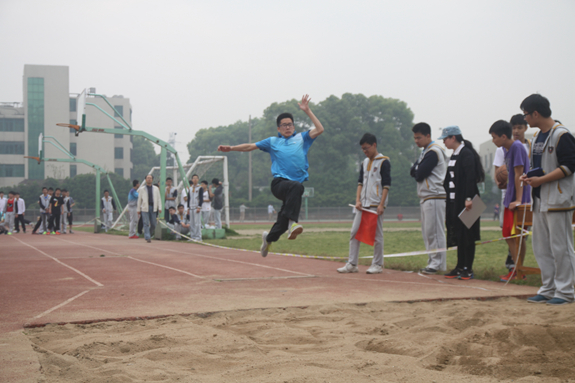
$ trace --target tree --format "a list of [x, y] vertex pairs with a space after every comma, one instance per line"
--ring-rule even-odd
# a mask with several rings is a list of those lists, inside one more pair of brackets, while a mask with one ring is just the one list
[[154, 151], [154, 145], [148, 140], [139, 136], [134, 136], [133, 141], [133, 156], [132, 160], [133, 164], [132, 177], [140, 181], [144, 180], [145, 176], [148, 174], [152, 167], [160, 166], [160, 155]]

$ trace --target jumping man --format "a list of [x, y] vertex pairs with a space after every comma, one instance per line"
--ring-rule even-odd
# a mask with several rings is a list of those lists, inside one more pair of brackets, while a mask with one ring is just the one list
[[282, 205], [276, 221], [269, 233], [264, 231], [262, 237], [261, 256], [266, 257], [272, 243], [277, 241], [282, 234], [289, 230], [288, 239], [294, 239], [303, 231], [303, 227], [297, 224], [301, 205], [301, 201], [304, 188], [302, 183], [308, 179], [308, 170], [309, 166], [307, 154], [313, 142], [324, 130], [323, 126], [311, 110], [309, 106], [310, 97], [306, 94], [298, 105], [300, 109], [306, 113], [314, 125], [313, 129], [300, 133], [295, 133], [294, 119], [291, 113], [281, 113], [276, 120], [278, 133], [277, 137], [271, 137], [255, 143], [248, 143], [235, 146], [221, 145], [217, 149], [222, 152], [237, 151], [247, 152], [259, 149], [270, 154], [272, 163], [271, 170], [274, 178], [271, 184], [271, 190], [273, 195], [282, 201]]

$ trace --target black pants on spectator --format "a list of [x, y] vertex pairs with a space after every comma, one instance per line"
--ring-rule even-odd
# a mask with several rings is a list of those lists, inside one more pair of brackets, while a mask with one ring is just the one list
[[59, 214], [52, 214], [51, 219], [52, 217], [52, 231], [60, 231], [60, 221], [61, 215]]
[[142, 235], [143, 231], [143, 220], [141, 214], [138, 221], [138, 226], [137, 231], [139, 235]]
[[19, 233], [20, 227], [19, 229], [19, 224], [21, 224], [23, 232], [26, 233], [26, 229], [25, 224], [24, 214], [20, 214], [16, 216], [15, 221], [15, 231], [18, 231]]
[[298, 222], [301, 207], [302, 197], [304, 190], [304, 186], [299, 182], [277, 177], [272, 180], [271, 187], [272, 194], [277, 198], [283, 202], [275, 223], [269, 233], [266, 240], [269, 242], [273, 242], [278, 241], [281, 235], [289, 229], [289, 222], [290, 220]]

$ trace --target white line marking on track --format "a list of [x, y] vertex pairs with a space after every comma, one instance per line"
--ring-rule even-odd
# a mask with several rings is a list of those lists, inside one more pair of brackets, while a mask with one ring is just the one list
[[142, 260], [135, 258], [134, 258], [131, 256], [127, 256], [127, 258], [131, 259], [136, 261], [145, 263], [164, 268], [179, 272], [198, 278], [205, 279], [206, 277], [199, 276], [185, 271], [155, 263]]
[[122, 256], [123, 254], [116, 253], [112, 251], [99, 248], [83, 244], [62, 239], [63, 238], [55, 238], [59, 240], [77, 245], [86, 247], [101, 251], [107, 252], [107, 253], [115, 255]]
[[[291, 273], [303, 275], [304, 276], [312, 277], [315, 275], [294, 271], [288, 270], [255, 263], [226, 259], [227, 258], [214, 257], [196, 253], [183, 252], [166, 248], [162, 248], [163, 251], [169, 251], [178, 253], [206, 258], [229, 262], [239, 263], [249, 265], [277, 270]], [[144, 244], [139, 246], [145, 246]]]
[[89, 292], [91, 290], [86, 290], [75, 296], [67, 300], [56, 306], [55, 306], [48, 310], [32, 318], [32, 320], [34, 320], [42, 317], [52, 312], [53, 311], [58, 309], [64, 306], [78, 298], [85, 294]]
[[29, 247], [50, 258], [56, 262], [72, 270], [95, 284], [99, 287], [103, 287], [104, 285], [96, 281], [80, 271], [62, 262], [54, 257], [51, 256], [39, 249], [27, 243], [20, 240], [20, 239], [16, 238], [13, 236], [12, 238]]

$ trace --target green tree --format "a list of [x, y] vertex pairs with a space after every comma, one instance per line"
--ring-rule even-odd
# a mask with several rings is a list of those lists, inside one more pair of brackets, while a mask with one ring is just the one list
[[156, 166], [160, 166], [160, 155], [154, 151], [154, 145], [148, 140], [139, 136], [134, 136], [133, 141], [133, 156], [132, 161], [133, 163], [132, 178], [142, 181], [152, 168]]

